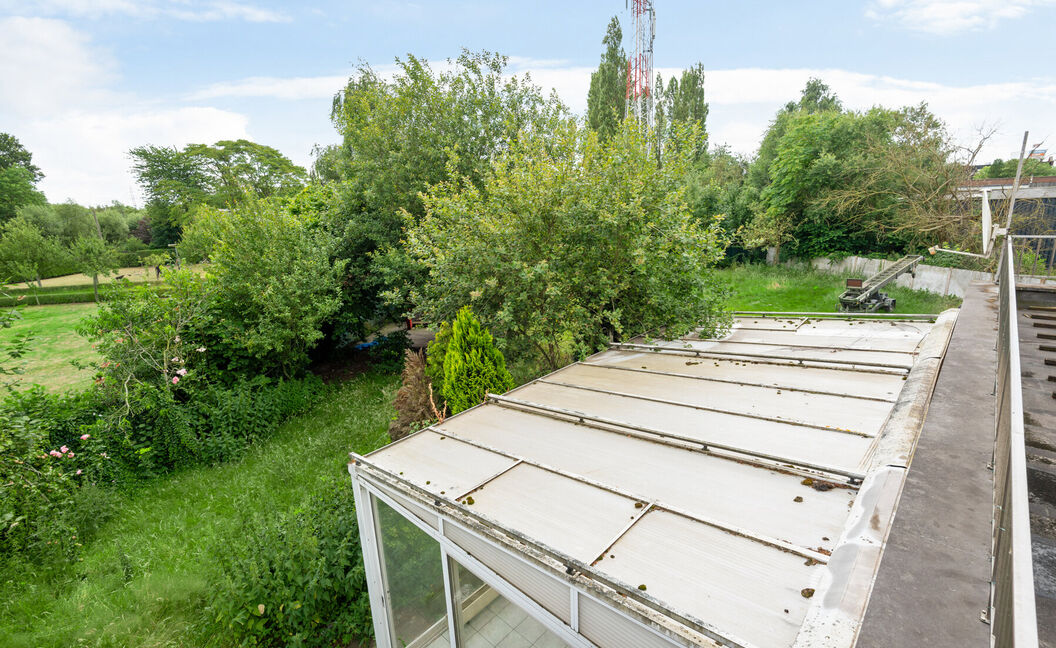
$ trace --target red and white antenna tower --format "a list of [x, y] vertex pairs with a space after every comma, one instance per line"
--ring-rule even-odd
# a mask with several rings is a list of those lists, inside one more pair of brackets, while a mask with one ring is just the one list
[[655, 9], [653, 0], [628, 0], [634, 26], [634, 43], [631, 56], [628, 61], [628, 68], [626, 89], [627, 115], [634, 115], [640, 123], [651, 127], [653, 123], [653, 46], [655, 38]]

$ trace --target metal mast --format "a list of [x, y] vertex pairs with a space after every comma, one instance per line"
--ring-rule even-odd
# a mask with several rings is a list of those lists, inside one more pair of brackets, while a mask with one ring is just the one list
[[635, 117], [643, 125], [652, 126], [654, 117], [653, 78], [653, 48], [655, 36], [655, 9], [653, 0], [628, 0], [634, 27], [634, 40], [631, 56], [628, 61], [628, 68], [626, 89], [627, 115]]

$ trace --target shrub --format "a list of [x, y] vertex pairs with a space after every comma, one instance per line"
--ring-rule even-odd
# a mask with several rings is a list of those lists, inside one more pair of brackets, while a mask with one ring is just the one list
[[52, 395], [37, 386], [23, 392], [13, 392], [0, 405], [0, 565], [18, 557], [54, 565], [69, 562], [76, 554], [79, 518], [70, 515], [77, 489], [87, 483], [88, 476], [83, 469], [87, 462], [86, 441], [81, 439], [82, 431], [95, 420], [95, 402], [90, 395]]
[[397, 413], [396, 417], [389, 425], [389, 436], [394, 442], [411, 432], [424, 427], [424, 423], [434, 419], [433, 407], [430, 397], [430, 382], [426, 375], [426, 366], [423, 351], [405, 350], [406, 357], [402, 374], [402, 384], [396, 395], [394, 406]]
[[449, 320], [466, 303], [499, 338], [503, 352], [515, 357], [535, 354], [555, 369], [610, 342], [657, 330], [675, 338], [700, 327], [705, 335], [714, 334], [729, 322], [723, 309], [724, 289], [710, 268], [722, 258], [726, 241], [718, 218], [698, 223], [685, 200], [687, 176], [703, 136], [698, 128], [685, 129], [669, 142], [660, 166], [644, 134], [629, 123], [609, 140], [569, 122], [550, 135], [529, 132], [496, 158], [482, 183], [455, 178], [431, 187], [422, 197], [427, 214], [418, 224], [407, 227], [407, 248], [429, 272], [411, 291], [417, 309], [427, 321]]
[[240, 531], [215, 548], [222, 575], [214, 585], [211, 607], [212, 621], [219, 629], [212, 642], [226, 644], [232, 636], [240, 646], [331, 646], [370, 641], [373, 631], [357, 523], [349, 480], [340, 478], [324, 495], [314, 497], [297, 512], [247, 520]]
[[410, 341], [407, 330], [397, 330], [386, 335], [377, 337], [373, 346], [369, 347], [368, 354], [374, 367], [383, 372], [393, 373], [403, 370], [405, 354], [410, 345]]
[[497, 348], [490, 333], [482, 327], [467, 305], [459, 311], [452, 325], [450, 340], [444, 358], [444, 372], [443, 395], [452, 415], [481, 403], [489, 391], [504, 392], [513, 388], [514, 384], [502, 354]]

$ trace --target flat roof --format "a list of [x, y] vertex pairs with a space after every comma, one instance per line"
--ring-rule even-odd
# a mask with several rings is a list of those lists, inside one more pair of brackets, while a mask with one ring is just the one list
[[425, 506], [461, 511], [479, 524], [496, 529], [568, 565], [569, 578], [609, 592], [609, 605], [658, 612], [649, 619], [688, 645], [794, 646], [853, 646], [883, 546], [956, 312], [948, 311], [935, 320], [873, 320], [811, 317], [740, 316], [723, 339], [631, 340], [559, 370], [361, 458], [366, 468], [391, 478], [388, 483]]

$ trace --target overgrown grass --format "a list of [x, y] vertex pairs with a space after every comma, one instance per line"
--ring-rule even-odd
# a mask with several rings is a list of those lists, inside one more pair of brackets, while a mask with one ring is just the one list
[[[718, 274], [728, 282], [731, 291], [730, 308], [735, 310], [800, 311], [809, 312], [837, 312], [838, 297], [844, 289], [844, 276], [820, 272], [803, 266], [782, 266], [744, 265], [718, 270]], [[962, 300], [957, 297], [944, 296], [933, 293], [890, 286], [884, 291], [897, 300], [895, 313], [938, 313], [945, 309], [959, 306]]]
[[23, 318], [7, 329], [0, 329], [0, 346], [5, 345], [15, 336], [27, 332], [32, 332], [34, 338], [25, 357], [25, 372], [21, 378], [24, 385], [39, 384], [54, 392], [86, 387], [90, 382], [91, 371], [74, 368], [72, 361], [89, 362], [97, 357], [89, 342], [74, 330], [81, 319], [96, 312], [97, 304], [88, 304], [70, 304], [46, 306], [30, 306], [23, 309]]
[[268, 442], [249, 449], [239, 462], [194, 469], [146, 485], [116, 501], [116, 515], [85, 550], [83, 561], [52, 579], [27, 572], [0, 585], [0, 636], [5, 647], [94, 646], [146, 646], [157, 647], [203, 645], [210, 583], [218, 571], [214, 553], [224, 537], [231, 537], [244, 520], [254, 515], [296, 510], [338, 480], [347, 480], [347, 452], [367, 453], [389, 441], [385, 430], [392, 414], [391, 404], [397, 387], [395, 375], [366, 374], [335, 388], [312, 412], [286, 422]]

